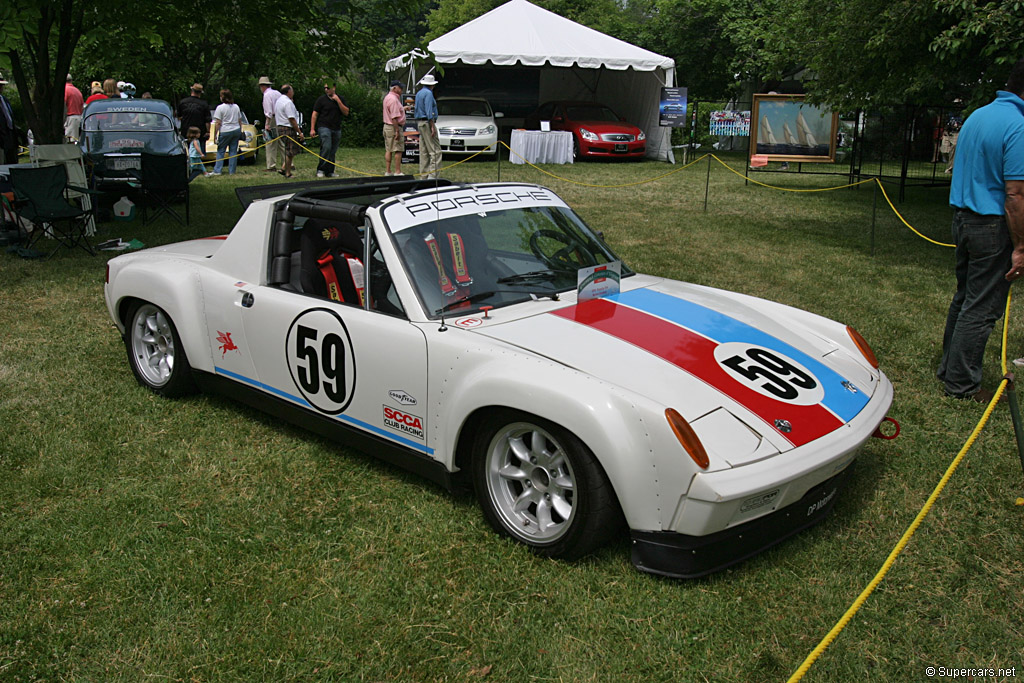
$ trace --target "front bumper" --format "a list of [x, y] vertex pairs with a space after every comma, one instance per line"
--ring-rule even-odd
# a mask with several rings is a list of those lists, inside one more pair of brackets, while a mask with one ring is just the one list
[[497, 153], [497, 137], [475, 136], [439, 136], [439, 141], [442, 153], [452, 155], [493, 154]]
[[809, 490], [801, 499], [790, 505], [746, 523], [704, 536], [693, 536], [674, 532], [642, 531], [632, 530], [632, 562], [639, 571], [675, 578], [695, 578], [721, 570], [751, 557], [816, 523], [826, 516], [834, 505], [839, 491], [845, 484], [852, 466]]
[[646, 146], [644, 141], [626, 143], [598, 142], [583, 141], [580, 148], [581, 156], [592, 157], [643, 157], [646, 153]]

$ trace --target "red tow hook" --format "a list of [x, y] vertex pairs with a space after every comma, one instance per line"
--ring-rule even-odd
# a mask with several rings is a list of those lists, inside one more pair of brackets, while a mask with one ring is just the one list
[[[899, 436], [901, 428], [899, 423], [895, 419], [886, 416], [872, 435], [873, 437], [888, 440], [893, 440]], [[887, 422], [895, 426], [895, 431], [891, 434], [887, 434], [883, 432], [882, 427]]]

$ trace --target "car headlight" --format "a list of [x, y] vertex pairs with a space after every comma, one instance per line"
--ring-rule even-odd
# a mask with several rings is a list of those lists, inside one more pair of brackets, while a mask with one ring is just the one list
[[246, 143], [251, 144], [253, 140], [254, 136], [252, 132], [250, 131], [246, 131], [245, 134], [245, 139]]
[[638, 141], [643, 141], [647, 138], [646, 137], [645, 133], [641, 130], [638, 135], [637, 138]]
[[597, 142], [599, 138], [596, 134], [584, 128], [580, 128], [580, 134], [582, 138], [588, 141], [593, 142]]
[[496, 126], [492, 124], [478, 130], [478, 135], [490, 135], [496, 133]]

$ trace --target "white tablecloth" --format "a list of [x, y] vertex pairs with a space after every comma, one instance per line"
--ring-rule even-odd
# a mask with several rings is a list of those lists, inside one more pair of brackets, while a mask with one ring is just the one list
[[566, 131], [547, 131], [513, 130], [511, 136], [511, 149], [510, 160], [512, 164], [537, 163], [546, 163], [569, 164], [573, 163], [572, 147], [573, 143], [573, 133]]

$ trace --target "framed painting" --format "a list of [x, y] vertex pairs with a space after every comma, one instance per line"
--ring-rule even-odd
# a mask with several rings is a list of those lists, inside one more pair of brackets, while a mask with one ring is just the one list
[[839, 115], [822, 106], [806, 103], [802, 95], [754, 94], [751, 114], [750, 155], [763, 155], [770, 161], [831, 162], [835, 161], [838, 123]]

